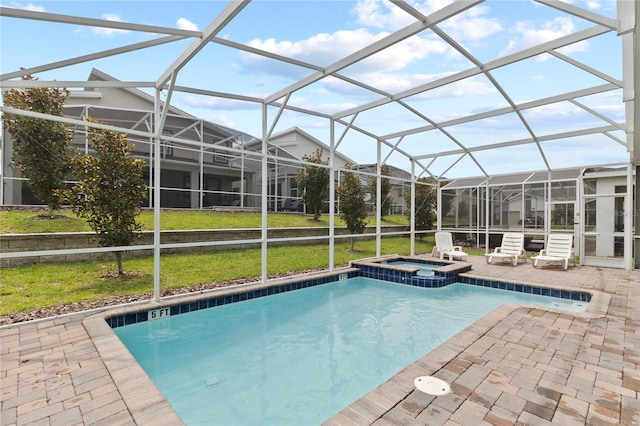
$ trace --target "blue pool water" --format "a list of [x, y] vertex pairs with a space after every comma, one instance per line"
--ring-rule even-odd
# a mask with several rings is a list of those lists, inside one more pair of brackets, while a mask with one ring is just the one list
[[187, 425], [294, 425], [319, 424], [362, 396], [499, 305], [507, 303], [531, 303], [558, 309], [572, 310], [578, 302], [455, 283], [439, 289], [427, 289], [357, 277], [342, 281], [116, 328], [116, 333]]
[[386, 264], [397, 266], [403, 266], [419, 268], [420, 269], [415, 273], [420, 276], [430, 276], [434, 275], [433, 269], [441, 267], [441, 265], [434, 265], [423, 263], [399, 260], [397, 261], [391, 261]]

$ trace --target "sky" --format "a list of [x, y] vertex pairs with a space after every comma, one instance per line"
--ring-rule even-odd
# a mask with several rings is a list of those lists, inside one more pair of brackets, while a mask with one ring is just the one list
[[[621, 89], [523, 111], [521, 118], [513, 112], [480, 120], [405, 136], [397, 145], [410, 155], [422, 157], [463, 148], [472, 149], [471, 155], [457, 154], [419, 160], [436, 176], [445, 172], [447, 176], [493, 174], [566, 167], [628, 161], [624, 132], [545, 140], [548, 135], [625, 122]], [[438, 25], [439, 33], [427, 30], [340, 71], [344, 76], [392, 95], [474, 68], [474, 61], [485, 64], [525, 49], [593, 26], [592, 22], [530, 0], [488, 0]], [[216, 37], [295, 59], [319, 68], [330, 66], [342, 58], [415, 22], [415, 18], [391, 3], [371, 0], [349, 1], [256, 1], [249, 3]], [[546, 53], [454, 82], [404, 100], [419, 115], [393, 103], [359, 113], [353, 123], [378, 137], [510, 106], [608, 83], [604, 78]], [[18, 19], [2, 16], [0, 20], [0, 74], [159, 38], [151, 33]], [[315, 71], [241, 51], [211, 42], [178, 73], [177, 85], [261, 98], [271, 96]], [[19, 2], [1, 0], [3, 7], [200, 31], [204, 31], [228, 3], [221, 1], [48, 1]], [[93, 67], [123, 81], [155, 81], [192, 42], [183, 40], [140, 51], [114, 56], [36, 74], [42, 80], [86, 80]], [[198, 117], [260, 137], [262, 125], [260, 104], [179, 92], [172, 97], [172, 104]], [[380, 99], [381, 95], [332, 76], [295, 91], [287, 104], [331, 115]], [[558, 50], [563, 56], [618, 80], [622, 79], [621, 39], [613, 31]], [[284, 112], [275, 127], [275, 132], [297, 126], [328, 144], [330, 136], [329, 120], [295, 112]], [[377, 157], [374, 139], [350, 130], [340, 142], [338, 150], [360, 164], [374, 163]], [[615, 0], [573, 1], [568, 3], [613, 20], [617, 17]], [[514, 147], [472, 151], [484, 145], [532, 138], [522, 119], [542, 141]], [[427, 16], [449, 5], [449, 0], [407, 2]], [[381, 154], [389, 163], [408, 170], [411, 162], [384, 145]], [[277, 115], [277, 108], [268, 109], [268, 128]], [[336, 125], [337, 138], [344, 132], [344, 126]], [[389, 137], [388, 143], [395, 146], [399, 137]], [[457, 50], [443, 35], [457, 43]]]

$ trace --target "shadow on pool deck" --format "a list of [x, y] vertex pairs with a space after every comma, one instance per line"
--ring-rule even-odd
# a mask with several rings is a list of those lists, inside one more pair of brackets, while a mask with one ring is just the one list
[[[543, 424], [640, 424], [640, 272], [587, 267], [570, 267], [568, 272], [552, 266], [535, 269], [528, 263], [514, 267], [507, 264], [486, 265], [483, 257], [469, 256], [473, 270], [468, 275], [486, 278], [597, 292], [586, 313], [572, 314], [508, 305], [490, 313], [371, 392], [327, 421], [326, 425], [406, 424], [410, 425]], [[118, 425], [123, 424], [181, 424], [180, 419], [101, 318], [90, 312], [7, 326], [0, 328], [0, 424]], [[442, 396], [429, 396], [414, 389], [413, 379], [425, 375], [433, 375], [451, 384], [452, 393]]]

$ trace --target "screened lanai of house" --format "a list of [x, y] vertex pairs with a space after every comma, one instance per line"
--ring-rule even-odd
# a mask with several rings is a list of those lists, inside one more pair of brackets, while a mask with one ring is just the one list
[[[0, 77], [1, 90], [34, 87], [63, 87], [75, 91], [104, 93], [113, 88], [135, 89], [146, 93], [154, 101], [152, 128], [135, 133], [150, 139], [157, 153], [170, 140], [179, 144], [181, 136], [169, 136], [164, 131], [170, 106], [261, 139], [260, 175], [267, 177], [274, 156], [266, 149], [273, 133], [296, 126], [328, 145], [327, 167], [336, 171], [335, 154], [340, 153], [362, 164], [378, 164], [389, 164], [410, 174], [407, 188], [426, 176], [435, 184], [448, 182], [440, 196], [469, 191], [468, 199], [443, 213], [442, 227], [451, 226], [480, 234], [506, 227], [521, 227], [534, 234], [545, 235], [559, 188], [574, 182], [574, 215], [584, 211], [584, 170], [624, 166], [619, 178], [602, 196], [622, 200], [625, 266], [630, 268], [634, 242], [640, 243], [633, 224], [639, 196], [633, 205], [633, 187], [637, 188], [640, 142], [634, 131], [639, 124], [636, 92], [638, 85], [638, 3], [627, 1], [536, 1], [465, 0], [457, 1], [334, 2], [328, 14], [326, 2], [235, 1], [231, 2], [153, 2], [100, 2], [69, 9], [67, 2], [47, 2], [41, 7], [0, 7], [2, 54]], [[265, 228], [270, 180], [257, 178], [263, 222]], [[57, 120], [76, 125], [81, 123], [68, 117], [52, 117], [2, 106], [2, 112]], [[115, 81], [85, 79], [94, 67], [116, 77]], [[457, 179], [477, 177], [475, 186], [456, 187]], [[236, 148], [222, 144], [214, 148], [231, 156], [238, 155]], [[133, 135], [132, 129], [108, 123], [106, 128]], [[155, 156], [149, 166], [162, 171], [161, 156]], [[583, 170], [578, 178], [560, 176], [568, 170]], [[3, 144], [3, 177], [8, 175], [6, 148]], [[160, 191], [160, 173], [154, 173], [153, 191]], [[287, 165], [301, 167], [305, 161], [286, 158]], [[326, 238], [331, 245], [336, 237], [331, 230]], [[21, 80], [28, 73], [39, 80]], [[264, 229], [263, 248], [269, 243]]]
[[569, 169], [550, 172], [537, 172], [492, 176], [485, 178], [462, 178], [453, 180], [441, 188], [439, 207], [439, 223], [442, 229], [451, 231], [461, 245], [483, 246], [490, 250], [500, 246], [502, 235], [506, 232], [521, 232], [525, 234], [525, 249], [531, 253], [543, 249], [546, 236], [550, 233], [565, 233], [574, 236], [574, 254], [582, 258], [582, 264], [616, 267], [628, 267], [625, 252], [631, 249], [627, 244], [629, 240], [625, 231], [629, 225], [624, 210], [628, 201], [626, 191], [628, 167], [620, 166]]

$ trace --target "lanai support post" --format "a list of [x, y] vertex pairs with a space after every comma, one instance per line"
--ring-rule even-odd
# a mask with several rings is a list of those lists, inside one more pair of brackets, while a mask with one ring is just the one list
[[[630, 153], [630, 164], [628, 172], [627, 186], [634, 182], [631, 175], [635, 168], [635, 203], [628, 202], [627, 207], [632, 217], [629, 223], [635, 223], [633, 236], [628, 230], [625, 234], [625, 240], [632, 237], [633, 241], [626, 244], [625, 251], [633, 244], [635, 268], [640, 268], [640, 221], [638, 217], [640, 213], [640, 126], [640, 79], [638, 75], [640, 68], [640, 33], [638, 29], [640, 25], [640, 2], [619, 1], [617, 3], [617, 13], [619, 26], [618, 35], [622, 40], [623, 80], [623, 101], [625, 105], [627, 132], [627, 148]], [[634, 192], [628, 187], [627, 197], [631, 197]], [[629, 270], [632, 265], [626, 265]]]
[[335, 154], [335, 122], [332, 118], [330, 121], [330, 140], [329, 163], [330, 178], [329, 185], [329, 270], [333, 272], [335, 261], [335, 182], [335, 164], [334, 160]]
[[379, 139], [376, 141], [377, 149], [376, 174], [376, 243], [376, 257], [381, 257], [381, 214], [382, 210], [381, 207], [382, 203], [381, 196], [381, 184], [382, 180], [381, 175], [381, 142]]
[[160, 145], [161, 141], [159, 136], [161, 131], [160, 126], [161, 117], [160, 106], [160, 101], [161, 89], [157, 87], [155, 91], [154, 114], [154, 118], [153, 122], [155, 126], [154, 130], [153, 147], [153, 166], [151, 170], [151, 176], [153, 176], [153, 197], [152, 201], [154, 214], [154, 251], [153, 274], [154, 291], [153, 292], [153, 301], [158, 302], [160, 298], [160, 240], [161, 237], [160, 228]]
[[442, 222], [443, 218], [442, 209], [442, 187], [440, 184], [439, 178], [437, 181], [438, 183], [437, 188], [436, 186], [437, 203], [436, 207], [437, 217], [436, 227], [437, 231], [441, 231], [442, 229]]
[[635, 204], [633, 208], [632, 215], [632, 221], [634, 224], [635, 233], [634, 238], [634, 251], [635, 255], [634, 262], [634, 269], [640, 269], [640, 217], [639, 219], [640, 211], [640, 166], [635, 166]]
[[267, 273], [267, 251], [268, 247], [267, 240], [268, 214], [268, 176], [267, 151], [268, 147], [267, 116], [267, 104], [262, 104], [262, 125], [261, 166], [261, 173], [262, 177], [261, 184], [261, 191], [262, 195], [261, 200], [261, 282], [266, 283], [268, 278]]
[[[416, 181], [415, 166], [415, 161], [413, 158], [411, 161], [411, 180], [410, 189], [411, 193], [410, 202], [410, 255], [413, 256], [415, 255], [415, 185]], [[438, 222], [438, 228], [440, 228], [440, 224]]]
[[[640, 54], [638, 51], [640, 48], [640, 3], [634, 1], [635, 5], [634, 43], [633, 54], [633, 67], [635, 71], [632, 75], [634, 91], [634, 98], [630, 108], [633, 112], [632, 122], [634, 130], [633, 135], [633, 142], [632, 166], [635, 170], [635, 205], [632, 210], [632, 223], [634, 223], [635, 234], [634, 237], [635, 269], [640, 269], [640, 95], [640, 77], [637, 76], [640, 69]], [[633, 193], [629, 189], [628, 194]]]
[[490, 201], [491, 203], [490, 195], [489, 178], [487, 177], [485, 184], [485, 193], [486, 191], [485, 202], [485, 253], [489, 252], [489, 238], [490, 236], [489, 231], [490, 221], [491, 223], [490, 216]]

